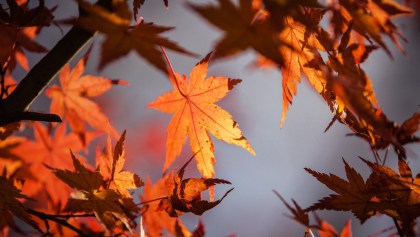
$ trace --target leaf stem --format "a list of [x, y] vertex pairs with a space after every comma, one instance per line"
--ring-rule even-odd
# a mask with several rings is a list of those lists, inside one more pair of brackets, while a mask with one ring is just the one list
[[173, 77], [173, 79], [175, 82], [177, 88], [180, 94], [185, 98], [187, 98], [187, 97], [181, 90], [179, 86], [178, 81], [176, 77], [171, 63], [168, 57], [164, 48], [162, 47], [164, 46], [160, 46], [162, 52], [167, 62], [171, 73]]

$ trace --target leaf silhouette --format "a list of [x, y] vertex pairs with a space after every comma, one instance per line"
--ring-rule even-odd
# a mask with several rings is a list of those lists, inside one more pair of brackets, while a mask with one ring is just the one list
[[208, 62], [211, 54], [209, 54], [193, 68], [188, 80], [185, 75], [181, 76], [177, 73], [173, 73], [170, 78], [174, 90], [159, 97], [147, 106], [168, 113], [175, 113], [168, 127], [167, 134], [166, 149], [166, 158], [164, 166], [165, 172], [171, 164], [181, 152], [183, 146], [188, 136], [191, 149], [194, 153], [200, 151], [195, 157], [198, 169], [203, 176], [207, 178], [215, 176], [213, 165], [215, 163], [213, 143], [209, 135], [209, 132], [219, 139], [231, 144], [237, 145], [246, 149], [250, 152], [255, 155], [254, 150], [245, 138], [230, 114], [215, 104], [213, 104], [221, 99], [237, 84], [242, 80], [238, 79], [232, 79], [221, 76], [213, 76], [206, 78], [208, 70]]
[[287, 203], [286, 201], [277, 191], [273, 190], [273, 191], [275, 194], [282, 202], [293, 215], [294, 216], [287, 216], [290, 218], [307, 227], [310, 227], [309, 221], [309, 217], [307, 213], [298, 205], [296, 201], [292, 199], [293, 205], [294, 203], [295, 208], [294, 208]]
[[26, 56], [22, 49], [23, 48], [31, 52], [35, 52], [39, 53], [48, 51], [44, 47], [33, 40], [38, 34], [43, 26], [49, 26], [53, 18], [52, 12], [55, 10], [46, 8], [43, 0], [39, 1], [39, 5], [33, 8], [28, 8], [28, 1], [7, 1], [7, 8], [3, 10], [3, 5], [0, 5], [0, 41], [2, 46], [0, 49], [0, 67], [4, 67], [13, 72], [17, 62], [27, 71], [29, 68]]
[[[170, 204], [167, 198], [171, 193], [174, 181], [174, 176], [170, 174], [160, 179], [153, 185], [148, 177], [145, 184], [143, 195], [140, 197], [143, 202], [148, 202], [143, 208], [142, 220], [147, 236], [154, 237], [162, 236], [164, 230], [175, 235], [184, 236], [190, 236], [191, 233], [183, 224], [178, 218], [169, 216], [169, 215], [165, 210]], [[157, 199], [162, 199], [160, 202], [152, 201]]]
[[[143, 4], [145, 3], [145, 0], [133, 0], [133, 8], [134, 20], [137, 20], [138, 18], [138, 12]], [[168, 0], [163, 0], [165, 6], [168, 10], [169, 5], [168, 7]]]
[[333, 194], [320, 200], [316, 203], [306, 209], [306, 211], [312, 211], [322, 209], [344, 211], [351, 211], [362, 223], [372, 216], [376, 214], [377, 210], [379, 210], [381, 204], [379, 199], [372, 193], [359, 173], [354, 168], [350, 167], [344, 159], [343, 160], [345, 167], [346, 174], [348, 181], [345, 180], [333, 174], [327, 175], [328, 174], [319, 173], [308, 168], [304, 169], [325, 185], [338, 194]]
[[126, 1], [113, 1], [114, 5], [115, 13], [110, 12], [99, 6], [94, 5], [82, 0], [77, 0], [80, 6], [90, 14], [78, 19], [76, 24], [90, 31], [98, 31], [106, 35], [102, 45], [99, 67], [101, 69], [107, 64], [116, 59], [127, 54], [133, 49], [138, 54], [158, 69], [166, 73], [166, 64], [158, 47], [162, 46], [180, 53], [194, 55], [182, 48], [172, 41], [159, 35], [162, 33], [170, 30], [174, 27], [157, 26], [150, 23], [140, 23], [130, 27], [131, 14]]
[[410, 228], [414, 221], [420, 214], [420, 174], [413, 178], [411, 170], [407, 163], [403, 159], [399, 159], [398, 162], [399, 174], [394, 171], [389, 167], [369, 162], [368, 160], [362, 159], [372, 170], [370, 178], [372, 181], [370, 185], [372, 190], [376, 193], [382, 202], [389, 203], [389, 209], [385, 214], [398, 219], [402, 222], [402, 232], [405, 233]]
[[165, 209], [170, 216], [176, 217], [187, 212], [191, 212], [197, 215], [202, 215], [206, 211], [218, 205], [233, 189], [228, 190], [219, 200], [210, 202], [205, 200], [202, 200], [201, 195], [202, 192], [217, 184], [231, 184], [229, 181], [221, 179], [207, 178], [193, 178], [183, 179], [184, 170], [194, 157], [192, 157], [178, 172], [176, 176], [174, 177], [174, 181], [171, 196], [170, 194], [169, 200], [171, 205]]
[[283, 65], [284, 61], [278, 50], [279, 45], [282, 43], [278, 37], [278, 32], [267, 19], [260, 17], [261, 13], [258, 9], [253, 7], [252, 1], [248, 0], [243, 0], [239, 1], [239, 6], [235, 6], [230, 0], [218, 0], [219, 6], [210, 5], [204, 6], [189, 4], [192, 9], [209, 22], [224, 32], [224, 36], [216, 43], [214, 57], [216, 59], [230, 56], [250, 48], [279, 65]]
[[[114, 85], [118, 84], [123, 85], [127, 85], [127, 82], [120, 80], [112, 80], [107, 78], [88, 75], [82, 75], [85, 67], [88, 54], [88, 52], [76, 65], [72, 70], [68, 64], [63, 68], [59, 75], [59, 79], [61, 87], [54, 85], [46, 90], [46, 95], [52, 98], [50, 110], [53, 113], [65, 118], [69, 123], [72, 129], [80, 138], [84, 145], [86, 145], [85, 137], [86, 133], [85, 122], [96, 129], [105, 131], [109, 123], [109, 119], [101, 110], [99, 106], [87, 98], [98, 96], [106, 92]], [[111, 133], [114, 137], [118, 137], [118, 134], [115, 129], [111, 127]]]
[[31, 226], [40, 232], [42, 232], [37, 224], [31, 217], [22, 204], [17, 198], [22, 198], [27, 199], [28, 197], [21, 193], [21, 191], [13, 185], [13, 180], [7, 179], [6, 177], [0, 176], [0, 215], [1, 213], [0, 219], [0, 223], [8, 223], [13, 229], [14, 224], [12, 218], [9, 213], [11, 213], [15, 216]]

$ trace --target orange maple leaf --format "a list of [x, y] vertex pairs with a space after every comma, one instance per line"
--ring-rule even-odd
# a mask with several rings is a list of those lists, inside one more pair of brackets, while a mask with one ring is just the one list
[[[23, 188], [24, 192], [31, 196], [39, 192], [45, 191], [50, 198], [53, 204], [63, 203], [67, 200], [70, 190], [67, 186], [57, 181], [57, 180], [52, 172], [44, 166], [46, 165], [56, 167], [60, 167], [66, 169], [70, 169], [72, 166], [71, 160], [66, 158], [69, 156], [69, 148], [76, 152], [82, 151], [83, 146], [75, 133], [66, 134], [66, 123], [63, 123], [57, 126], [53, 135], [50, 134], [46, 127], [39, 123], [34, 123], [34, 133], [35, 139], [34, 141], [28, 140], [26, 142], [22, 142], [19, 146], [12, 150], [12, 153], [18, 155], [28, 165], [32, 175], [37, 180], [28, 179]], [[87, 133], [87, 142], [88, 142], [98, 135], [97, 134], [91, 133]]]
[[189, 79], [176, 73], [172, 73], [170, 79], [173, 86], [174, 90], [159, 97], [148, 105], [148, 107], [157, 109], [163, 112], [175, 113], [167, 129], [166, 158], [164, 166], [165, 171], [181, 152], [183, 145], [188, 137], [190, 141], [191, 150], [195, 153], [200, 151], [195, 157], [199, 171], [207, 178], [216, 176], [213, 166], [215, 163], [213, 143], [209, 135], [209, 132], [219, 139], [224, 141], [244, 148], [255, 156], [255, 152], [242, 133], [237, 124], [229, 113], [214, 103], [221, 99], [237, 84], [242, 81], [239, 79], [232, 79], [221, 76], [213, 76], [206, 78], [208, 70], [208, 64], [211, 54], [209, 54], [195, 66], [190, 73]]
[[281, 121], [280, 125], [283, 125], [290, 104], [292, 104], [292, 98], [297, 92], [297, 85], [300, 81], [302, 71], [314, 89], [319, 93], [320, 93], [324, 90], [326, 82], [322, 72], [313, 68], [306, 66], [306, 64], [315, 58], [314, 49], [323, 49], [323, 48], [314, 35], [311, 34], [307, 31], [306, 26], [290, 17], [285, 17], [285, 28], [280, 34], [280, 39], [286, 44], [279, 47], [280, 52], [285, 62], [281, 68], [283, 93], [283, 105]]
[[318, 231], [320, 237], [352, 237], [351, 222], [350, 218], [346, 223], [346, 224], [341, 231], [339, 235], [338, 233], [334, 227], [324, 220], [317, 218], [318, 223], [320, 227], [320, 228]]
[[[76, 65], [71, 71], [69, 65], [64, 66], [59, 76], [61, 87], [54, 85], [46, 90], [46, 95], [52, 98], [50, 109], [51, 113], [59, 115], [61, 117], [65, 117], [74, 132], [79, 135], [83, 143], [86, 143], [84, 142], [86, 132], [85, 127], [85, 123], [86, 123], [98, 130], [106, 131], [109, 121], [108, 117], [103, 113], [98, 105], [87, 98], [90, 97], [95, 97], [100, 95], [109, 90], [114, 84], [127, 85], [128, 83], [122, 80], [112, 80], [107, 78], [88, 75], [82, 76], [85, 66], [88, 54], [86, 54]], [[111, 133], [114, 137], [118, 137], [117, 131], [111, 126]]]
[[397, 38], [398, 36], [405, 41], [407, 41], [398, 30], [398, 29], [391, 20], [392, 18], [404, 15], [409, 15], [413, 13], [412, 9], [392, 0], [376, 0], [378, 1], [369, 0], [362, 3], [356, 1], [344, 0], [340, 2], [340, 10], [335, 19], [347, 23], [353, 19], [354, 25], [354, 30], [369, 40], [372, 39], [378, 44], [391, 56], [391, 53], [386, 44], [382, 36], [382, 34], [388, 35], [390, 38], [403, 53], [405, 51]]

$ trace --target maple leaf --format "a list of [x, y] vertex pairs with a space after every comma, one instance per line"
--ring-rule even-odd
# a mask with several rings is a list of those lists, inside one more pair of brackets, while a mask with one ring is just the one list
[[174, 90], [159, 97], [148, 105], [149, 108], [153, 108], [168, 113], [175, 113], [168, 127], [167, 134], [166, 149], [166, 158], [164, 166], [165, 171], [181, 152], [183, 146], [188, 136], [191, 149], [194, 153], [200, 151], [195, 157], [199, 171], [203, 176], [207, 178], [215, 176], [213, 165], [215, 162], [213, 151], [214, 151], [213, 143], [209, 135], [209, 132], [219, 139], [231, 144], [234, 144], [244, 148], [255, 156], [255, 152], [242, 133], [237, 124], [229, 113], [213, 103], [218, 101], [222, 98], [237, 84], [242, 81], [239, 79], [232, 79], [220, 76], [213, 76], [206, 78], [209, 59], [212, 54], [209, 54], [195, 66], [190, 73], [189, 80], [184, 74], [182, 77], [177, 73], [173, 73], [170, 77]]
[[13, 185], [13, 180], [8, 179], [0, 175], [0, 191], [1, 189], [0, 196], [0, 223], [8, 223], [8, 227], [9, 226], [13, 228], [15, 225], [10, 215], [10, 213], [31, 226], [40, 232], [42, 232], [36, 222], [34, 221], [26, 210], [26, 209], [18, 199], [22, 198], [27, 199], [29, 198], [20, 192], [22, 191]]
[[320, 227], [320, 229], [318, 231], [319, 236], [322, 237], [352, 237], [351, 225], [351, 221], [350, 219], [348, 220], [347, 221], [345, 225], [339, 235], [338, 233], [334, 227], [324, 220], [321, 220], [321, 219], [317, 217], [318, 224]]
[[6, 177], [15, 177], [17, 171], [21, 169], [23, 165], [23, 162], [11, 151], [22, 143], [26, 141], [25, 139], [16, 137], [8, 137], [7, 139], [3, 140], [0, 141], [0, 173], [1, 173]]
[[57, 177], [72, 188], [77, 190], [72, 192], [63, 211], [76, 212], [94, 212], [95, 216], [108, 231], [112, 231], [113, 228], [120, 226], [120, 222], [132, 233], [130, 221], [137, 209], [132, 199], [126, 198], [113, 190], [107, 189], [101, 189], [104, 181], [102, 175], [97, 171], [92, 171], [88, 169], [71, 153], [72, 160], [75, 171], [57, 169], [49, 167]]
[[3, 99], [7, 98], [10, 94], [16, 87], [18, 83], [14, 80], [12, 76], [8, 74], [4, 77], [4, 82], [3, 80], [4, 86], [4, 91], [2, 91], [2, 99]]
[[138, 18], [138, 12], [143, 4], [145, 3], [145, 0], [133, 0], [133, 8], [134, 20], [137, 20]]
[[[134, 20], [138, 21], [137, 20], [138, 18], [138, 12], [143, 4], [145, 3], [145, 0], [133, 0], [133, 6]], [[168, 0], [163, 0], [164, 4], [166, 8], [167, 10], [169, 6], [168, 5]]]
[[376, 214], [376, 212], [382, 208], [385, 209], [385, 204], [381, 203], [379, 199], [371, 191], [359, 173], [354, 168], [350, 167], [344, 159], [343, 160], [345, 167], [346, 174], [348, 181], [345, 180], [333, 174], [327, 175], [328, 174], [319, 173], [308, 168], [304, 169], [318, 180], [332, 190], [338, 194], [333, 194], [320, 200], [316, 203], [306, 209], [306, 211], [312, 211], [322, 209], [342, 211], [350, 211], [363, 223], [372, 216]]
[[3, 140], [10, 136], [12, 133], [19, 130], [21, 123], [19, 122], [14, 122], [0, 127], [0, 140]]
[[280, 34], [280, 39], [286, 44], [279, 47], [280, 52], [285, 62], [284, 66], [282, 68], [281, 66], [283, 94], [283, 105], [281, 121], [280, 125], [283, 126], [288, 108], [292, 103], [292, 98], [297, 92], [297, 85], [300, 81], [302, 71], [312, 86], [318, 93], [322, 93], [325, 87], [326, 82], [325, 77], [321, 71], [314, 68], [308, 67], [306, 65], [315, 58], [314, 50], [319, 49], [323, 50], [323, 48], [314, 35], [309, 32], [303, 24], [288, 16], [285, 20], [285, 28]]
[[[66, 123], [63, 123], [57, 126], [53, 135], [50, 134], [46, 127], [37, 122], [34, 125], [34, 141], [28, 140], [21, 143], [16, 148], [11, 150], [12, 154], [18, 156], [27, 164], [32, 175], [36, 179], [27, 179], [27, 184], [23, 188], [24, 192], [31, 196], [39, 192], [46, 193], [50, 198], [53, 204], [63, 203], [66, 201], [70, 191], [65, 185], [59, 182], [57, 184], [55, 177], [45, 166], [45, 165], [67, 169], [72, 168], [72, 162], [64, 158], [68, 156], [69, 148], [76, 152], [82, 151], [83, 146], [75, 133], [66, 134]], [[98, 135], [94, 133], [87, 133], [87, 140], [88, 144], [92, 139]]]
[[170, 30], [174, 27], [169, 27], [154, 25], [150, 23], [139, 23], [130, 27], [131, 14], [126, 1], [121, 0], [113, 1], [114, 4], [115, 14], [99, 6], [93, 5], [82, 0], [78, 0], [79, 5], [89, 14], [78, 19], [76, 24], [90, 31], [98, 31], [106, 35], [102, 45], [99, 69], [102, 69], [105, 65], [118, 58], [127, 54], [133, 49], [142, 57], [158, 69], [166, 73], [167, 67], [159, 47], [162, 46], [180, 53], [191, 55], [193, 54], [182, 48], [172, 41], [159, 35], [162, 33]]
[[195, 229], [193, 233], [189, 234], [191, 233], [185, 234], [187, 233], [183, 232], [181, 226], [177, 223], [179, 223], [179, 219], [178, 221], [177, 219], [175, 228], [176, 234], [177, 237], [201, 237], [205, 236], [205, 227], [201, 220], [199, 220], [199, 222], [196, 229]]
[[407, 157], [403, 145], [414, 142], [419, 142], [420, 138], [414, 135], [419, 128], [420, 116], [418, 112], [404, 122], [402, 126], [390, 120], [376, 104], [375, 102], [372, 102], [372, 98], [376, 100], [373, 95], [369, 92], [371, 88], [370, 82], [363, 87], [363, 82], [356, 81], [350, 76], [339, 76], [337, 77], [329, 75], [328, 77], [327, 87], [335, 93], [337, 100], [346, 109], [340, 119], [350, 128], [354, 131], [356, 135], [368, 141], [373, 148], [378, 149], [384, 149], [390, 145], [394, 146], [396, 153], [403, 158]]
[[370, 162], [361, 158], [372, 170], [370, 186], [371, 188], [378, 196], [382, 201], [390, 204], [389, 209], [385, 214], [402, 221], [403, 225], [402, 224], [403, 233], [409, 229], [414, 221], [420, 214], [420, 176], [419, 174], [413, 179], [411, 170], [407, 163], [402, 158], [398, 159], [399, 174], [398, 174], [390, 168], [386, 166]]
[[173, 182], [172, 192], [169, 198], [170, 205], [164, 209], [167, 211], [170, 216], [176, 217], [187, 212], [191, 212], [197, 215], [202, 215], [206, 211], [218, 205], [233, 189], [228, 190], [219, 200], [211, 202], [204, 200], [202, 200], [201, 195], [202, 192], [217, 184], [231, 184], [230, 182], [222, 179], [206, 178], [193, 178], [183, 179], [183, 175], [187, 166], [192, 160], [194, 156], [188, 161], [187, 161], [174, 178], [174, 184]]
[[48, 51], [45, 47], [33, 40], [37, 37], [41, 30], [41, 27], [25, 27], [19, 30], [16, 37], [16, 40], [10, 60], [8, 63], [8, 70], [12, 71], [16, 66], [17, 62], [23, 68], [28, 71], [29, 69], [29, 65], [28, 60], [24, 51], [25, 50], [34, 53], [44, 53]]
[[390, 56], [391, 53], [386, 45], [384, 40], [381, 34], [385, 34], [389, 36], [391, 40], [395, 43], [400, 50], [404, 52], [403, 48], [396, 36], [400, 36], [404, 41], [405, 39], [390, 19], [402, 15], [408, 15], [413, 13], [412, 9], [409, 8], [392, 0], [374, 0], [362, 1], [340, 0], [341, 11], [340, 12], [342, 21], [347, 23], [352, 19], [354, 22], [354, 30], [369, 40], [372, 39], [383, 48]]
[[[182, 236], [191, 236], [191, 232], [186, 228], [178, 218], [169, 216], [169, 215], [165, 210], [170, 204], [167, 198], [172, 192], [171, 188], [174, 184], [174, 176], [170, 174], [160, 179], [153, 185], [148, 177], [146, 181], [143, 194], [140, 198], [142, 202], [146, 204], [143, 208], [142, 220], [145, 230], [147, 236], [153, 237], [162, 236], [164, 230], [165, 230], [175, 235]], [[153, 202], [150, 200], [157, 200], [162, 198], [161, 202]]]
[[33, 40], [40, 31], [43, 26], [49, 26], [53, 18], [52, 12], [54, 11], [54, 8], [50, 9], [46, 8], [43, 0], [40, 0], [38, 6], [34, 8], [28, 8], [28, 3], [25, 1], [15, 2], [17, 1], [7, 0], [8, 10], [3, 9], [3, 5], [0, 5], [0, 41], [2, 46], [0, 50], [0, 67], [7, 67], [11, 72], [15, 67], [17, 60], [24, 69], [28, 70], [29, 68], [26, 57], [22, 49], [23, 48], [29, 51], [38, 53], [47, 51], [44, 47]]
[[309, 228], [310, 226], [309, 221], [309, 217], [307, 213], [307, 212], [300, 207], [295, 200], [292, 199], [293, 205], [294, 203], [295, 208], [294, 208], [288, 204], [285, 200], [277, 191], [273, 190], [273, 191], [275, 194], [283, 203], [287, 208], [293, 215], [294, 216], [287, 216], [290, 218], [305, 226]]
[[145, 185], [139, 176], [131, 172], [122, 170], [126, 159], [125, 154], [124, 142], [126, 131], [124, 131], [116, 144], [113, 153], [112, 151], [110, 134], [108, 132], [107, 147], [107, 153], [97, 156], [97, 164], [99, 164], [99, 170], [101, 174], [105, 180], [113, 181], [117, 191], [124, 196], [131, 197], [131, 196], [127, 190], [130, 189], [135, 189]]
[[284, 61], [282, 56], [277, 49], [282, 44], [278, 36], [278, 32], [273, 26], [269, 20], [259, 18], [260, 11], [254, 7], [252, 1], [248, 0], [243, 0], [239, 1], [239, 6], [235, 6], [230, 0], [218, 0], [219, 6], [208, 5], [206, 6], [200, 6], [192, 4], [187, 5], [209, 22], [224, 32], [224, 37], [216, 43], [214, 57], [216, 59], [230, 56], [250, 48], [279, 65], [283, 65]]
[[[46, 95], [52, 98], [50, 109], [51, 113], [56, 114], [62, 117], [64, 116], [73, 130], [80, 138], [84, 145], [86, 144], [85, 138], [86, 134], [85, 123], [86, 123], [98, 130], [106, 131], [109, 119], [107, 117], [101, 110], [99, 106], [87, 98], [98, 96], [109, 90], [112, 86], [117, 84], [122, 85], [127, 85], [128, 83], [122, 80], [112, 80], [104, 77], [100, 77], [89, 75], [82, 75], [87, 61], [88, 52], [76, 65], [71, 71], [68, 63], [64, 66], [59, 75], [59, 79], [61, 86], [61, 88], [55, 84], [46, 90]], [[118, 134], [115, 129], [111, 127], [111, 133], [114, 137], [118, 137]]]

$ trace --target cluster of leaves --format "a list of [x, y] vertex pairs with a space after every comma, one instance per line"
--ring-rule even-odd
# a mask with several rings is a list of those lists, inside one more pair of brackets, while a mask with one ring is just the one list
[[[12, 216], [20, 219], [44, 235], [138, 235], [144, 230], [148, 236], [160, 236], [167, 232], [177, 236], [204, 236], [204, 225], [200, 222], [195, 231], [189, 231], [178, 217], [187, 212], [200, 215], [219, 204], [232, 189], [228, 190], [222, 198], [214, 202], [215, 184], [231, 184], [226, 180], [217, 178], [213, 167], [216, 162], [211, 134], [217, 139], [242, 147], [255, 156], [255, 152], [230, 114], [215, 103], [227, 95], [242, 80], [219, 76], [207, 76], [210, 59], [216, 60], [236, 55], [245, 50], [252, 49], [258, 54], [255, 64], [261, 68], [278, 68], [282, 75], [283, 105], [281, 123], [283, 127], [288, 109], [297, 93], [297, 86], [303, 75], [325, 101], [333, 115], [329, 129], [336, 120], [345, 125], [356, 135], [364, 139], [374, 151], [375, 162], [362, 160], [373, 170], [367, 181], [345, 162], [347, 181], [336, 176], [323, 174], [307, 169], [309, 173], [337, 193], [323, 199], [305, 210], [295, 202], [295, 209], [290, 206], [278, 195], [293, 214], [293, 218], [307, 227], [306, 236], [313, 235], [311, 228], [319, 229], [319, 236], [351, 236], [350, 221], [344, 228], [340, 235], [328, 224], [318, 218], [318, 225], [310, 225], [308, 212], [323, 209], [353, 212], [362, 223], [377, 213], [388, 215], [395, 220], [399, 236], [411, 236], [415, 220], [420, 214], [417, 188], [418, 178], [413, 178], [406, 161], [405, 144], [420, 141], [415, 134], [419, 129], [420, 113], [415, 113], [400, 126], [388, 118], [378, 104], [370, 79], [361, 66], [374, 50], [381, 49], [392, 56], [384, 37], [388, 37], [405, 54], [401, 41], [405, 39], [391, 20], [396, 17], [413, 14], [413, 9], [392, 0], [338, 0], [321, 3], [315, 0], [278, 1], [274, 0], [241, 0], [236, 5], [230, 0], [218, 0], [216, 4], [204, 5], [188, 4], [189, 8], [222, 31], [224, 36], [215, 43], [214, 51], [198, 62], [187, 77], [174, 71], [163, 48], [189, 55], [195, 55], [161, 34], [174, 28], [145, 22], [138, 14], [145, 0], [134, 0], [132, 11], [127, 0], [99, 0], [95, 5], [83, 0], [77, 1], [81, 10], [79, 17], [54, 22], [54, 8], [48, 10], [43, 0], [38, 0], [38, 5], [31, 9], [25, 0], [7, 0], [5, 4], [0, 4], [0, 66], [1, 71], [0, 122], [0, 156], [1, 181], [0, 208], [3, 215], [0, 225], [3, 234], [25, 231], [16, 224]], [[128, 85], [125, 81], [83, 74], [90, 50], [71, 70], [66, 60], [49, 69], [38, 65], [30, 69], [23, 49], [34, 53], [65, 54], [68, 59], [77, 53], [78, 47], [71, 53], [59, 44], [50, 51], [34, 40], [41, 30], [53, 23], [71, 24], [75, 27], [62, 39], [72, 43], [72, 36], [79, 39], [84, 35], [85, 42], [80, 41], [80, 49], [97, 31], [104, 36], [100, 46], [99, 69], [133, 51], [167, 75], [174, 89], [151, 102], [147, 107], [174, 114], [167, 130], [165, 163], [162, 178], [153, 184], [147, 178], [145, 184], [139, 176], [123, 169], [125, 161], [125, 131], [120, 137], [98, 105], [88, 98], [101, 95], [116, 85]], [[28, 90], [35, 90], [35, 99], [59, 70], [60, 85], [53, 85], [44, 91], [51, 100], [50, 115], [27, 111], [31, 101], [18, 96]], [[393, 147], [399, 158], [399, 175], [382, 163], [376, 150]], [[103, 152], [97, 149], [95, 167], [89, 165], [86, 158], [92, 141], [104, 132], [108, 134], [107, 145]], [[177, 172], [168, 172], [171, 165], [180, 155], [187, 138], [194, 156]], [[201, 177], [183, 179], [185, 169], [194, 157]], [[30, 71], [25, 78], [16, 83], [12, 76], [17, 64]], [[33, 128], [33, 139], [11, 135], [15, 131]], [[132, 196], [132, 191], [144, 185], [141, 203], [136, 204]], [[52, 78], [40, 79], [35, 76], [37, 71], [49, 71]], [[47, 127], [38, 122], [20, 124], [21, 119], [62, 123], [50, 123]], [[326, 17], [332, 29], [326, 29], [319, 23]], [[211, 201], [203, 200], [201, 194], [208, 189]], [[25, 111], [8, 112], [15, 106]], [[135, 228], [138, 216], [141, 220], [140, 228]], [[111, 137], [118, 140], [113, 150]], [[68, 126], [72, 132], [66, 133]]]

